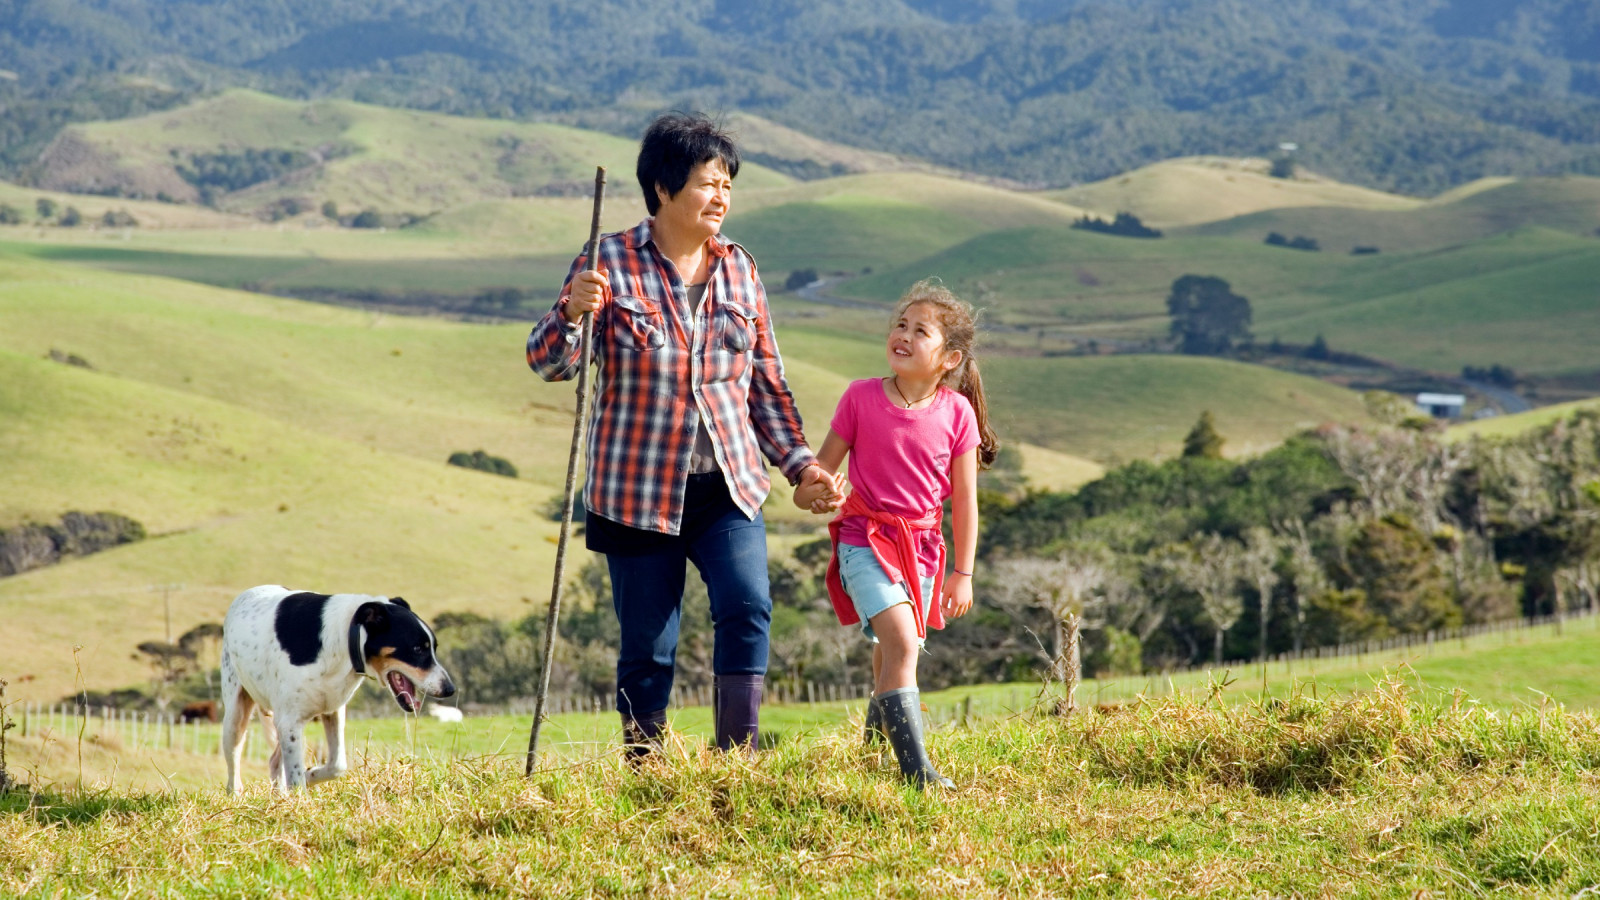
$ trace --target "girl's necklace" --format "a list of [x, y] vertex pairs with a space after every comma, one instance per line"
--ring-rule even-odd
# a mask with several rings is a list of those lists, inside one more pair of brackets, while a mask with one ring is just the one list
[[896, 375], [891, 378], [891, 384], [896, 393], [904, 404], [906, 409], [911, 409], [915, 403], [919, 403], [931, 398], [937, 394], [938, 390], [938, 385], [936, 384], [933, 392], [915, 401], [907, 400], [904, 394], [898, 386], [898, 379]]

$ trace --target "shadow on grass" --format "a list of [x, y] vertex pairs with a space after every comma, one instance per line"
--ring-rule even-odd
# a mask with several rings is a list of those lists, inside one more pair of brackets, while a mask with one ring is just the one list
[[58, 824], [75, 827], [89, 825], [108, 815], [131, 814], [148, 814], [172, 805], [178, 798], [168, 794], [118, 794], [108, 790], [83, 791], [79, 792], [32, 791], [24, 785], [0, 796], [0, 815], [27, 816], [42, 824]]

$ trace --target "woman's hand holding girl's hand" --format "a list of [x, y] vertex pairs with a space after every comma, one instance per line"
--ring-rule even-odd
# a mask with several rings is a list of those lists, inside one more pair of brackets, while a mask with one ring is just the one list
[[798, 507], [809, 510], [815, 514], [822, 514], [836, 510], [843, 504], [845, 494], [841, 489], [844, 479], [836, 474], [829, 473], [820, 466], [813, 465], [807, 468], [802, 474], [794, 493], [794, 502]]
[[941, 603], [944, 613], [951, 618], [958, 618], [964, 615], [971, 609], [973, 598], [972, 577], [955, 572], [947, 573], [943, 585]]
[[848, 483], [844, 476], [835, 473], [831, 479], [832, 486], [811, 503], [810, 508], [814, 514], [825, 514], [835, 512], [841, 508], [848, 495]]
[[584, 270], [574, 275], [569, 285], [569, 294], [566, 302], [562, 308], [562, 313], [568, 322], [575, 324], [581, 320], [583, 315], [597, 310], [603, 305], [607, 278], [603, 271], [592, 271]]

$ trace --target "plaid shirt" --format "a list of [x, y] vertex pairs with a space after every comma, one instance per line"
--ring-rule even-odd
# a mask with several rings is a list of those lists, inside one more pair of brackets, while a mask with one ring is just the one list
[[[632, 229], [603, 237], [599, 243], [600, 267], [609, 280], [606, 302], [594, 315], [594, 356], [599, 372], [588, 429], [585, 504], [592, 513], [634, 528], [677, 535], [682, 523], [684, 491], [696, 434], [695, 409], [705, 424], [734, 503], [753, 519], [772, 487], [762, 453], [793, 483], [815, 457], [804, 441], [801, 419], [784, 376], [763, 287], [751, 256], [741, 247], [717, 234], [707, 245], [712, 258], [706, 293], [698, 314], [690, 308], [685, 285], [653, 243], [650, 218]], [[582, 255], [573, 264], [556, 306], [534, 326], [527, 343], [526, 361], [546, 382], [576, 378], [581, 331], [561, 314], [573, 278], [586, 262]]]

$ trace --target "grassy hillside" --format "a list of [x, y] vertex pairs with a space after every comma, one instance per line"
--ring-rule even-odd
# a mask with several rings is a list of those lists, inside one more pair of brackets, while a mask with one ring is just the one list
[[1405, 210], [1420, 206], [1423, 201], [1343, 183], [1302, 171], [1289, 180], [1269, 176], [1270, 161], [1256, 158], [1189, 157], [1160, 162], [1100, 181], [1048, 193], [1044, 196], [1091, 210], [1106, 218], [1123, 211], [1134, 213], [1148, 225], [1164, 228], [1218, 221], [1267, 210], [1304, 207], [1332, 207], [1362, 210]]
[[1174, 279], [1188, 273], [1219, 276], [1251, 301], [1257, 339], [1308, 343], [1321, 333], [1333, 347], [1452, 375], [1464, 366], [1500, 363], [1528, 373], [1553, 374], [1594, 369], [1590, 346], [1600, 332], [1600, 305], [1594, 304], [1592, 285], [1600, 280], [1600, 240], [1543, 228], [1528, 228], [1437, 251], [1355, 256], [1297, 251], [1217, 237], [1119, 238], [1058, 227], [1040, 227], [986, 233], [925, 259], [841, 284], [840, 294], [887, 303], [918, 278], [937, 275], [1005, 324], [1064, 329], [1076, 334], [1138, 340], [1165, 336], [1169, 325], [1164, 302]]
[[[30, 188], [0, 181], [0, 204], [8, 205], [20, 211], [28, 225], [4, 228], [4, 232], [29, 233], [36, 239], [69, 241], [90, 236], [105, 240], [131, 239], [133, 230], [154, 229], [220, 229], [244, 227], [257, 224], [256, 220], [203, 207]], [[69, 206], [77, 209], [83, 218], [83, 223], [75, 228], [63, 228], [39, 218], [36, 204], [42, 197], [57, 206], [56, 218]], [[102, 220], [107, 212], [126, 212], [137, 221], [136, 229], [103, 226]]]
[[1288, 236], [1302, 235], [1319, 241], [1325, 252], [1346, 253], [1356, 246], [1375, 246], [1385, 253], [1433, 250], [1473, 242], [1523, 227], [1538, 226], [1592, 238], [1600, 226], [1600, 178], [1573, 176], [1556, 178], [1487, 179], [1467, 185], [1412, 208], [1365, 209], [1316, 206], [1267, 210], [1185, 229], [1185, 233], [1262, 240], [1272, 230]]
[[149, 586], [177, 582], [186, 585], [172, 596], [175, 634], [203, 621], [219, 621], [234, 593], [257, 583], [281, 583], [300, 587], [407, 594], [428, 616], [450, 608], [515, 615], [528, 608], [522, 598], [547, 593], [555, 526], [540, 513], [553, 492], [537, 482], [484, 475], [321, 434], [247, 409], [123, 374], [80, 369], [0, 349], [0, 458], [0, 520], [45, 519], [70, 509], [118, 511], [145, 523], [153, 537], [111, 551], [0, 580], [0, 618], [7, 622], [6, 678], [35, 677], [11, 693], [50, 700], [72, 691], [78, 664], [85, 684], [104, 687], [142, 682], [150, 670], [129, 656], [134, 643], [163, 637], [162, 597]]
[[1424, 369], [1454, 374], [1464, 365], [1505, 364], [1523, 373], [1555, 374], [1591, 371], [1597, 366], [1592, 348], [1600, 330], [1600, 303], [1596, 302], [1594, 286], [1600, 282], [1600, 241], [1543, 229], [1528, 229], [1432, 254], [1419, 254], [1367, 269], [1352, 267], [1344, 277], [1317, 287], [1300, 309], [1266, 307], [1258, 318], [1258, 333], [1304, 342], [1321, 333], [1333, 345]]
[[[372, 207], [384, 212], [425, 214], [478, 200], [546, 193], [586, 194], [597, 164], [617, 174], [631, 173], [637, 142], [559, 125], [504, 122], [399, 110], [339, 100], [299, 102], [235, 88], [188, 107], [132, 119], [68, 126], [41, 157], [42, 185], [83, 192], [119, 188], [123, 193], [197, 201], [200, 192], [177, 171], [197, 154], [239, 153], [247, 149], [295, 151], [307, 155], [307, 163], [268, 180], [224, 191], [219, 203], [225, 209], [256, 212], [286, 198], [299, 199], [312, 209], [331, 199], [348, 212]], [[769, 187], [787, 182], [787, 177], [753, 164], [740, 173], [743, 184]]]
[[1514, 436], [1568, 417], [1581, 410], [1600, 410], [1600, 401], [1586, 400], [1556, 404], [1513, 415], [1500, 416], [1451, 426], [1446, 433], [1447, 438], [1454, 440], [1465, 440], [1474, 437], [1494, 438]]
[[843, 295], [889, 303], [916, 279], [936, 275], [1007, 324], [1078, 326], [1122, 321], [1133, 335], [1163, 335], [1167, 328], [1165, 298], [1173, 281], [1185, 273], [1213, 274], [1228, 279], [1236, 291], [1250, 297], [1259, 317], [1278, 298], [1303, 292], [1306, 286], [1326, 282], [1352, 264], [1332, 255], [1295, 252], [1225, 239], [1136, 239], [1110, 236], [1061, 226], [1039, 226], [990, 232], [914, 263], [853, 280], [838, 289]]

